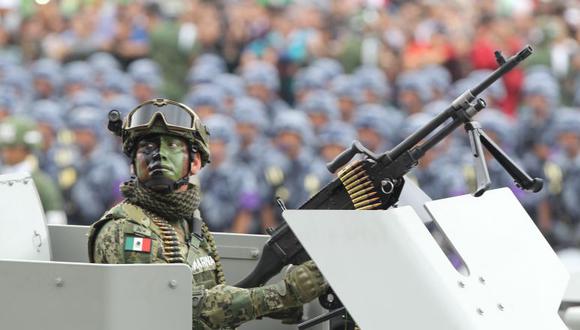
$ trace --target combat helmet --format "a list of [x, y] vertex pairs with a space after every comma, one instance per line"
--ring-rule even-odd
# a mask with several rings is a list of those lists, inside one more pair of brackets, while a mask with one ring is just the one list
[[35, 122], [28, 118], [24, 117], [10, 117], [2, 122], [0, 125], [0, 147], [13, 146], [22, 146], [30, 150], [35, 150], [41, 145], [42, 137], [36, 126]]
[[189, 107], [181, 103], [169, 99], [157, 98], [145, 102], [139, 105], [128, 114], [122, 123], [119, 111], [113, 110], [109, 113], [109, 130], [122, 138], [124, 154], [132, 159], [136, 150], [136, 145], [139, 139], [147, 135], [156, 134], [167, 134], [177, 136], [185, 139], [189, 144], [191, 153], [199, 152], [202, 166], [210, 162], [209, 139], [209, 132], [206, 126], [202, 124], [200, 119], [196, 113]]

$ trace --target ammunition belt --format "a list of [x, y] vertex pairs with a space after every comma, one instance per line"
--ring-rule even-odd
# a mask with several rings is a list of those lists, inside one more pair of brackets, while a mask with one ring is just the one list
[[164, 253], [163, 254], [165, 258], [168, 263], [185, 263], [185, 259], [180, 250], [179, 241], [177, 233], [173, 227], [164, 219], [155, 216], [150, 217], [154, 223], [161, 229], [161, 234], [163, 242]]
[[363, 163], [359, 161], [345, 167], [338, 172], [338, 176], [349, 196], [356, 210], [369, 210], [378, 209], [382, 204], [379, 195], [375, 189], [375, 187], [363, 167]]

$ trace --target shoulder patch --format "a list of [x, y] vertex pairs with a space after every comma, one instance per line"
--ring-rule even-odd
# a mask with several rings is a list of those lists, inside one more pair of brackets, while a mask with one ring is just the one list
[[147, 238], [128, 235], [125, 235], [124, 240], [124, 251], [130, 251], [147, 253], [151, 253], [151, 245], [152, 241], [151, 238]]

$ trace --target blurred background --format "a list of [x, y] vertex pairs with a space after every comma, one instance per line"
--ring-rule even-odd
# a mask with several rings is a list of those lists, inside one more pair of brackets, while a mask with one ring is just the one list
[[[501, 50], [508, 57], [529, 43], [536, 53], [484, 93], [489, 107], [476, 117], [488, 134], [532, 175], [544, 178], [547, 184], [537, 195], [520, 190], [495, 161], [486, 154], [493, 187], [510, 187], [555, 249], [580, 246], [580, 2], [561, 0], [442, 0], [438, 1], [340, 0], [234, 0], [226, 1], [0, 0], [0, 173], [32, 171], [49, 222], [88, 225], [100, 218], [104, 211], [122, 199], [118, 186], [130, 177], [128, 160], [122, 155], [119, 141], [108, 132], [106, 114], [115, 108], [125, 115], [140, 102], [157, 97], [172, 98], [193, 107], [210, 130], [212, 159], [198, 177], [203, 193], [201, 212], [212, 231], [259, 233], [280, 221], [280, 211], [274, 200], [279, 196], [289, 208], [297, 208], [333, 178], [324, 166], [356, 138], [372, 151], [385, 152], [446, 108], [451, 101], [497, 67], [492, 51]], [[433, 200], [468, 193], [476, 187], [467, 134], [461, 128], [431, 151], [409, 175]]]

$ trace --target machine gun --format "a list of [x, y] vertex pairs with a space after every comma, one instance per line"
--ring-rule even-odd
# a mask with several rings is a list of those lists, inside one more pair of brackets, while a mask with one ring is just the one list
[[[472, 121], [473, 117], [486, 106], [484, 100], [476, 97], [483, 91], [522, 61], [532, 54], [532, 48], [527, 46], [507, 60], [497, 50], [495, 54], [499, 67], [475, 87], [466, 91], [451, 103], [450, 106], [391, 150], [381, 154], [376, 154], [366, 148], [359, 141], [354, 141], [349, 149], [343, 152], [327, 165], [328, 170], [333, 173], [339, 170], [336, 178], [310, 199], [298, 209], [368, 210], [388, 209], [397, 203], [404, 184], [403, 176], [414, 167], [425, 153], [463, 124], [469, 136], [472, 152], [474, 156], [477, 182], [477, 189], [473, 195], [480, 196], [489, 187], [490, 181], [483, 153], [483, 146], [487, 149], [513, 178], [518, 187], [535, 192], [541, 190], [543, 183], [542, 179], [532, 178], [519, 167], [485, 134], [477, 122]], [[261, 286], [282, 270], [284, 266], [291, 264], [300, 264], [311, 259], [285, 221], [276, 228], [267, 230], [271, 236], [264, 246], [262, 254], [256, 268], [235, 286], [247, 288]], [[325, 308], [333, 309], [341, 305], [335, 300], [320, 301]], [[364, 159], [348, 164], [356, 155], [362, 155]]]

